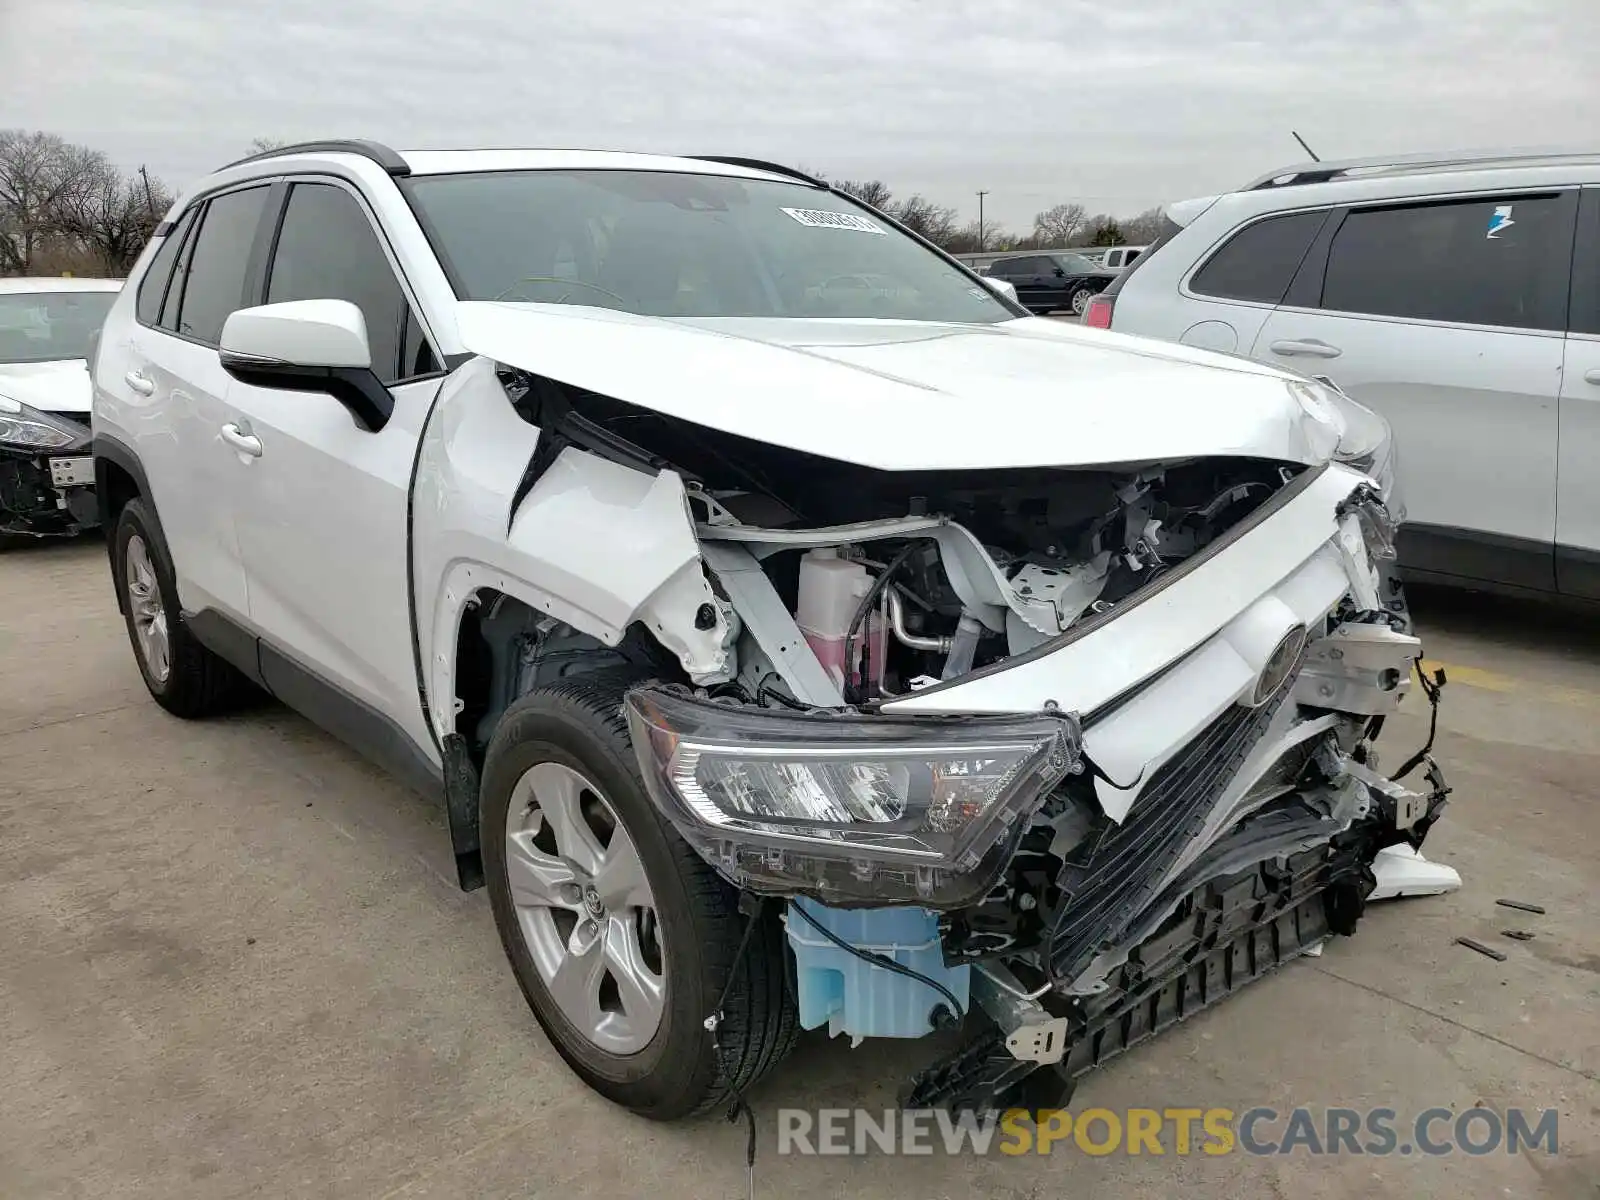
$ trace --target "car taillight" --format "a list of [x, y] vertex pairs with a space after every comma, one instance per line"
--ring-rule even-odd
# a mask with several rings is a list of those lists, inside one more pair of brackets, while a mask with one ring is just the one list
[[1102, 294], [1091, 298], [1082, 318], [1082, 323], [1085, 327], [1110, 330], [1112, 323], [1112, 315], [1116, 298]]

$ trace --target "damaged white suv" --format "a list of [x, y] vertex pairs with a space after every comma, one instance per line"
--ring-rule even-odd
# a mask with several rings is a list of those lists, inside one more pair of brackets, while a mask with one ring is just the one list
[[94, 450], [117, 594], [148, 689], [174, 714], [206, 716], [250, 691], [269, 691], [443, 802], [464, 887], [486, 881], [505, 948], [533, 1012], [572, 1068], [603, 1095], [660, 1119], [730, 1100], [778, 1063], [802, 1026], [855, 1036], [915, 1037], [962, 1024], [967, 1039], [908, 1083], [906, 1103], [974, 1108], [1055, 1100], [1083, 1072], [1357, 922], [1380, 847], [1421, 842], [1448, 789], [1424, 751], [1414, 787], [1380, 775], [1371, 743], [1408, 688], [1420, 649], [1383, 561], [1392, 553], [1385, 427], [1331, 388], [1270, 367], [1034, 319], [946, 255], [828, 186], [771, 164], [550, 150], [406, 153], [363, 142], [284, 147], [219, 170], [177, 203], [109, 316], [95, 362]]

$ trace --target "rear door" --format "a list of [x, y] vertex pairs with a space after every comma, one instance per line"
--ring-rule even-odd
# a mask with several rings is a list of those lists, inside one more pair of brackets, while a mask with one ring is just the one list
[[[376, 433], [360, 427], [342, 405], [326, 394], [286, 391], [233, 382], [228, 398], [260, 449], [248, 467], [237, 520], [249, 585], [251, 622], [262, 639], [262, 670], [274, 692], [358, 745], [371, 746], [396, 726], [424, 751], [432, 745], [419, 704], [408, 598], [408, 496], [419, 436], [441, 381], [437, 362], [388, 246], [358, 191], [341, 181], [324, 178], [291, 181], [266, 266], [265, 302], [340, 298], [356, 304], [365, 317], [374, 370], [395, 396], [392, 418]], [[324, 694], [307, 692], [306, 672], [359, 704], [361, 728], [351, 727], [349, 711], [327, 712]]]
[[231, 381], [221, 367], [216, 348], [226, 316], [243, 306], [258, 259], [259, 239], [271, 185], [260, 183], [220, 193], [191, 208], [158, 253], [144, 279], [136, 303], [137, 324], [123, 341], [102, 347], [101, 385], [119, 407], [117, 424], [142, 462], [173, 564], [181, 603], [190, 613], [210, 609], [242, 622], [248, 611], [245, 579], [234, 522], [237, 476], [234, 452], [220, 439], [219, 430], [232, 418], [225, 399]]
[[1310, 374], [1325, 374], [1390, 420], [1397, 438], [1407, 521], [1401, 541], [1401, 563], [1414, 571], [1547, 590], [1555, 588], [1553, 549], [1556, 531], [1557, 399], [1561, 386], [1568, 286], [1578, 194], [1574, 188], [1361, 206], [1337, 212], [1320, 235], [1284, 299], [1255, 337], [1251, 356]]
[[1555, 549], [1557, 585], [1561, 593], [1600, 600], [1600, 438], [1600, 188], [1589, 187], [1582, 191], [1571, 291], [1571, 309], [1560, 397]]

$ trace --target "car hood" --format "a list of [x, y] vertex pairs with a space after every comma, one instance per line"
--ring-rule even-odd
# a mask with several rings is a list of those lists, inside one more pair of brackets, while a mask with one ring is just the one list
[[873, 320], [744, 319], [663, 319], [571, 305], [471, 302], [457, 306], [462, 344], [476, 354], [615, 399], [742, 437], [859, 465], [893, 471], [1107, 465], [1227, 454], [1309, 464], [1327, 460], [1339, 433], [1308, 413], [1291, 389], [1297, 377], [1273, 368], [1189, 348], [1033, 318], [983, 326]]
[[37, 363], [0, 363], [0, 394], [39, 410], [48, 412], [87, 415], [91, 408], [92, 388], [86, 361], [80, 359]]

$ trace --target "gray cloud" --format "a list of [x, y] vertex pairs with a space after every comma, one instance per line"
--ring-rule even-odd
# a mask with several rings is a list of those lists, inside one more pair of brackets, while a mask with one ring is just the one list
[[675, 7], [633, 0], [480, 0], [457, 11], [424, 0], [47, 0], [0, 0], [0, 121], [54, 130], [181, 184], [243, 151], [252, 137], [372, 136], [398, 146], [539, 145], [744, 154], [804, 165], [841, 177], [881, 176], [900, 194], [918, 191], [973, 214], [975, 189], [987, 188], [990, 218], [1025, 227], [1035, 211], [1066, 198], [1118, 212], [1228, 187], [1299, 156], [1288, 131], [1297, 127], [1325, 157], [1447, 147], [1572, 142], [1587, 136], [1599, 88], [1587, 54], [1600, 35], [1600, 5], [1590, 0], [1158, 0], [994, 0], [962, 4], [924, 0], [861, 0], [836, 7], [782, 0], [695, 0]]

